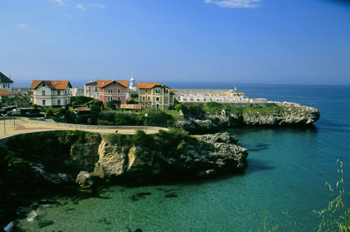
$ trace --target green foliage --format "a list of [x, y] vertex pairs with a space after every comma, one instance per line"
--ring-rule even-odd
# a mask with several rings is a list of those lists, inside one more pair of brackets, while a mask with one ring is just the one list
[[192, 103], [191, 105], [190, 103], [188, 107], [184, 106], [182, 108], [184, 114], [186, 118], [193, 117], [191, 118], [204, 119], [205, 115], [204, 105], [200, 103]]
[[132, 146], [139, 146], [143, 148], [137, 154], [140, 158], [149, 159], [150, 157], [145, 156], [151, 156], [151, 154], [161, 154], [166, 157], [178, 158], [183, 151], [182, 148], [184, 147], [179, 144], [188, 144], [195, 145], [199, 143], [199, 142], [196, 138], [192, 137], [181, 131], [176, 129], [171, 129], [168, 131], [164, 131], [162, 130], [157, 134], [150, 135], [145, 133], [143, 130], [138, 130], [135, 135], [111, 134], [107, 135], [103, 135], [103, 137], [113, 144], [126, 147], [128, 149]]
[[145, 125], [148, 126], [155, 126], [166, 127], [170, 127], [174, 125], [175, 119], [172, 115], [167, 114], [163, 111], [154, 109], [152, 109], [148, 111], [148, 117], [146, 118]]
[[131, 98], [137, 99], [139, 95], [137, 94], [139, 93], [133, 93], [135, 94], [131, 94]]
[[245, 113], [258, 113], [262, 115], [267, 115], [274, 114], [281, 115], [284, 111], [285, 113], [286, 106], [281, 106], [273, 104], [265, 106], [259, 106], [251, 105], [242, 107], [238, 106], [226, 105], [215, 102], [207, 102], [203, 108], [203, 109], [210, 114], [215, 114], [219, 113], [222, 109], [227, 109], [230, 113], [234, 114]]
[[182, 104], [176, 104], [175, 106], [175, 110], [179, 111], [183, 109], [183, 108]]
[[122, 102], [119, 100], [112, 100], [110, 101], [109, 101], [105, 104], [107, 104], [107, 107], [112, 108], [116, 108], [114, 107]]
[[88, 104], [90, 103], [91, 105], [94, 100], [94, 98], [92, 98], [84, 96], [72, 96], [70, 99], [71, 104], [72, 102], [73, 107], [84, 106], [84, 104]]
[[338, 169], [338, 173], [340, 173], [340, 181], [337, 182], [334, 189], [328, 182], [326, 184], [331, 192], [330, 196], [331, 198], [328, 204], [328, 207], [320, 211], [314, 211], [322, 220], [318, 227], [315, 228], [315, 231], [335, 231], [350, 232], [350, 207], [347, 206], [345, 200], [347, 196], [344, 185], [344, 181], [343, 164], [341, 161], [337, 160], [340, 164], [340, 169]]

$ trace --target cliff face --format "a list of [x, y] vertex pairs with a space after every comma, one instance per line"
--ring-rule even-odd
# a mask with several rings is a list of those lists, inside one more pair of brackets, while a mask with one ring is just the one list
[[284, 103], [276, 103], [277, 106], [283, 107], [283, 110], [274, 112], [260, 111], [253, 108], [247, 110], [242, 113], [232, 113], [224, 109], [212, 115], [207, 114], [205, 120], [201, 120], [191, 119], [183, 121], [178, 121], [176, 125], [177, 127], [182, 129], [191, 133], [203, 133], [212, 132], [224, 127], [247, 126], [307, 126], [319, 120], [321, 114], [318, 109], [311, 107], [304, 106], [294, 103], [282, 102]]
[[84, 171], [80, 172], [76, 181], [82, 188], [89, 188], [93, 186], [96, 179], [102, 179], [106, 181], [121, 181], [125, 183], [148, 183], [157, 180], [185, 179], [225, 173], [241, 172], [246, 167], [247, 149], [238, 146], [234, 143], [238, 141], [236, 137], [231, 138], [226, 132], [224, 135], [220, 134], [212, 136], [220, 137], [225, 139], [198, 138], [202, 140], [195, 144], [182, 141], [174, 152], [169, 155], [169, 153], [163, 153], [156, 150], [149, 150], [147, 147], [119, 145], [105, 139], [104, 138], [99, 146], [98, 153], [99, 159], [93, 172], [88, 172]]

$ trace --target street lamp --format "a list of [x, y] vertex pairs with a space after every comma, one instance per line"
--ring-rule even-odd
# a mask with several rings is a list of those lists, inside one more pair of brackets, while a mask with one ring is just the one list
[[4, 124], [4, 135], [6, 135], [6, 131], [5, 122], [6, 119], [4, 118], [8, 115], [6, 114], [0, 114], [3, 116]]
[[147, 113], [144, 115], [145, 119], [145, 135], [146, 133], [147, 120], [148, 114]]

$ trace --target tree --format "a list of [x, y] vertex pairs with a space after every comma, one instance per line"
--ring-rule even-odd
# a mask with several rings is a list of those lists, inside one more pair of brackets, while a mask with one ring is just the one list
[[147, 126], [157, 126], [168, 127], [173, 125], [175, 121], [174, 117], [173, 116], [168, 114], [163, 111], [154, 109], [152, 109], [148, 111], [148, 116], [146, 119], [147, 121], [145, 122]]
[[122, 102], [119, 100], [112, 100], [107, 102], [107, 107], [111, 108], [115, 108], [115, 106], [120, 104]]

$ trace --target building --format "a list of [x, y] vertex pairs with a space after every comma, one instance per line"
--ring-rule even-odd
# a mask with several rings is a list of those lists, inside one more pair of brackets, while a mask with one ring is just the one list
[[107, 106], [106, 102], [114, 100], [119, 101], [120, 101], [120, 104], [126, 104], [128, 84], [128, 81], [124, 80], [98, 80], [97, 83], [97, 88], [99, 88], [99, 100], [103, 102], [105, 105], [106, 108]]
[[53, 81], [47, 80], [34, 80], [32, 83], [31, 88], [33, 91], [33, 104], [34, 104], [45, 107], [46, 106], [64, 106], [70, 103], [71, 89], [72, 87], [69, 81], [65, 80], [57, 80]]
[[71, 96], [84, 96], [84, 89], [80, 88], [72, 88], [71, 91]]
[[84, 84], [84, 96], [93, 98], [97, 100], [99, 100], [99, 91], [100, 91], [98, 87], [97, 86], [98, 81], [91, 81], [88, 83]]
[[16, 96], [16, 93], [1, 89], [0, 90], [0, 104], [3, 97], [11, 97], [9, 98], [14, 97]]
[[2, 73], [0, 71], [0, 89], [5, 90], [10, 92], [14, 91], [12, 89], [12, 85], [13, 81]]
[[174, 105], [175, 96], [174, 94], [174, 90], [173, 90], [166, 86], [165, 85], [154, 82], [139, 82], [137, 85], [139, 98], [138, 100], [140, 104], [142, 104], [143, 109], [144, 108], [154, 108], [158, 109], [165, 110], [169, 109], [169, 107]]

